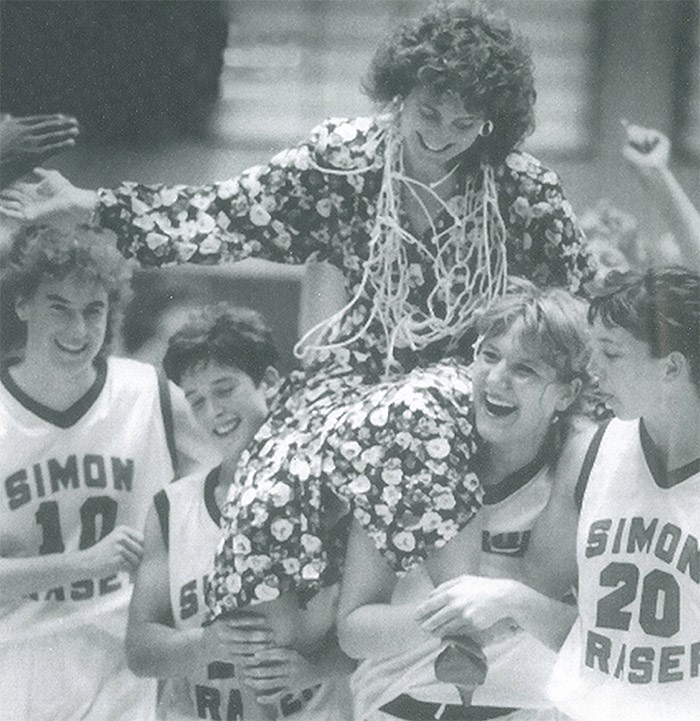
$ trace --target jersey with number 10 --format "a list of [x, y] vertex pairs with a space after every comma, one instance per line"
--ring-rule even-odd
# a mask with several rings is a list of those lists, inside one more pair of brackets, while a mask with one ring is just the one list
[[581, 482], [587, 479], [578, 530], [579, 616], [562, 649], [551, 684], [552, 695], [559, 708], [576, 719], [654, 721], [688, 721], [700, 718], [700, 459], [667, 474], [641, 421], [613, 420], [595, 436], [583, 466]]
[[[141, 532], [152, 495], [173, 478], [173, 464], [169, 447], [170, 431], [164, 419], [163, 399], [168, 390], [152, 366], [126, 359], [112, 358], [99, 364], [95, 385], [66, 412], [54, 412], [25, 395], [4, 368], [0, 385], [0, 555], [7, 557], [29, 557], [87, 549], [120, 525], [127, 525]], [[101, 577], [87, 577], [0, 605], [0, 642], [66, 630], [128, 604], [130, 593], [129, 579], [125, 572]]]

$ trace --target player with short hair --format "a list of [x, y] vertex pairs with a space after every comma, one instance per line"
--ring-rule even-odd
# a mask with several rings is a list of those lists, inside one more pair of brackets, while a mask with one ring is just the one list
[[[189, 411], [182, 395], [170, 394], [169, 383], [151, 366], [106, 354], [114, 318], [129, 289], [131, 269], [113, 246], [111, 234], [82, 226], [69, 232], [36, 225], [25, 229], [16, 239], [3, 272], [3, 294], [12, 300], [23, 333], [17, 351], [0, 369], [0, 494], [0, 718], [4, 721], [55, 721], [83, 718], [99, 721], [147, 721], [155, 713], [155, 685], [135, 677], [127, 668], [123, 645], [126, 610], [131, 590], [129, 575], [141, 561], [143, 542], [141, 529], [152, 493], [174, 478], [176, 465], [174, 420], [186, 423]], [[192, 436], [192, 428], [183, 428], [182, 437]]]
[[[253, 718], [276, 718], [302, 714], [304, 719], [343, 718], [345, 709], [333, 703], [332, 683], [320, 684], [334, 670], [327, 654], [336, 644], [330, 643], [314, 661], [305, 659], [298, 651], [276, 645], [275, 618], [265, 616], [269, 604], [259, 605], [260, 614], [245, 609], [207, 625], [205, 589], [220, 534], [221, 507], [234, 495], [231, 486], [239, 459], [268, 415], [268, 406], [276, 396], [280, 380], [276, 367], [278, 358], [270, 330], [258, 312], [224, 303], [199, 309], [171, 338], [162, 364], [169, 378], [182, 388], [198, 422], [218, 446], [224, 462], [209, 471], [199, 471], [156, 493], [146, 521], [144, 558], [137, 575], [127, 634], [127, 654], [131, 668], [139, 675], [172, 678], [163, 708], [167, 719]], [[248, 543], [242, 535], [236, 543]]]
[[688, 721], [697, 718], [700, 695], [700, 510], [700, 286], [700, 275], [681, 269], [671, 268], [617, 278], [608, 292], [592, 301], [590, 311], [594, 349], [594, 369], [608, 405], [618, 417], [599, 430], [588, 449], [576, 488], [575, 499], [580, 508], [576, 553], [579, 615], [561, 650], [551, 686], [556, 705], [576, 719], [651, 721], [661, 719]]

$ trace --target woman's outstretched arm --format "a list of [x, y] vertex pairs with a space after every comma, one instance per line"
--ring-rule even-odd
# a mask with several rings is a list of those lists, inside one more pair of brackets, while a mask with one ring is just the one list
[[360, 189], [365, 186], [365, 172], [371, 164], [365, 152], [375, 128], [372, 124], [334, 119], [315, 128], [308, 140], [278, 154], [267, 163], [249, 168], [235, 178], [199, 186], [123, 183], [113, 189], [87, 190], [76, 187], [56, 171], [36, 170], [40, 182], [20, 182], [0, 193], [0, 212], [27, 222], [46, 222], [54, 224], [96, 223], [116, 233], [118, 246], [126, 257], [135, 257], [144, 267], [179, 263], [222, 264], [252, 257], [287, 263], [304, 263], [312, 254], [323, 260], [339, 256], [339, 244], [350, 235], [337, 230], [367, 213], [355, 203]]

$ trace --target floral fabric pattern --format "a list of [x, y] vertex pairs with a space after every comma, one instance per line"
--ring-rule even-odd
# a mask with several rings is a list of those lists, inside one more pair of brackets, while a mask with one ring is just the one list
[[[482, 491], [471, 466], [477, 440], [470, 422], [471, 386], [466, 362], [447, 357], [439, 343], [423, 349], [400, 348], [392, 375], [385, 375], [386, 337], [373, 323], [360, 334], [372, 300], [365, 294], [330, 332], [326, 342], [355, 339], [343, 346], [315, 351], [304, 368], [291, 374], [274, 402], [268, 419], [239, 463], [235, 488], [222, 515], [223, 532], [207, 599], [214, 616], [294, 590], [304, 602], [320, 588], [336, 582], [341, 574], [348, 515], [353, 513], [397, 572], [405, 572], [455, 535], [479, 509]], [[179, 263], [223, 264], [253, 256], [284, 263], [302, 263], [311, 258], [329, 261], [343, 271], [348, 297], [353, 297], [361, 283], [382, 177], [386, 121], [382, 119], [330, 119], [313, 131], [309, 140], [230, 180], [199, 187], [124, 184], [114, 190], [101, 190], [100, 222], [117, 233], [121, 251], [147, 267]], [[559, 285], [580, 293], [591, 272], [569, 202], [565, 201], [557, 176], [526, 153], [513, 152], [494, 170], [501, 214], [508, 233], [506, 244], [509, 274], [527, 277], [539, 285]], [[420, 249], [412, 249], [411, 302], [419, 312], [425, 309], [435, 281]], [[435, 221], [438, 232], [451, 220], [441, 216]], [[433, 239], [429, 230], [421, 239], [428, 250]]]

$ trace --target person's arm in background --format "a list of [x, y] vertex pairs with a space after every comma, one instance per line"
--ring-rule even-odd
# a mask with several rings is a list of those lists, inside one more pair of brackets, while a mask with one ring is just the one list
[[[623, 155], [651, 197], [667, 217], [675, 242], [684, 264], [695, 271], [700, 273], [700, 213], [695, 207], [670, 169], [669, 164], [671, 145], [668, 137], [659, 131], [623, 122], [626, 134], [626, 140], [623, 150]], [[648, 249], [650, 256], [657, 264], [667, 264], [667, 259], [660, 255], [659, 249], [652, 243]]]
[[0, 116], [0, 187], [5, 187], [32, 170], [35, 166], [56, 153], [74, 146], [80, 131], [77, 119], [61, 114], [27, 116], [21, 117], [5, 114]]

